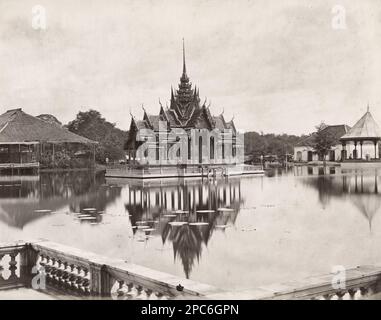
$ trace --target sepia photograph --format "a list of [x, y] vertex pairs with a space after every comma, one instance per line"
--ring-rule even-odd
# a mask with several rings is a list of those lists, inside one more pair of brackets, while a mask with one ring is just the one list
[[[381, 300], [381, 137], [381, 2], [377, 0], [286, 0], [159, 0], [0, 0], [0, 300], [97, 300], [142, 302], [136, 312], [142, 317], [160, 315], [169, 318], [188, 315], [238, 316], [242, 310], [238, 300]], [[182, 307], [165, 304], [187, 301]]]

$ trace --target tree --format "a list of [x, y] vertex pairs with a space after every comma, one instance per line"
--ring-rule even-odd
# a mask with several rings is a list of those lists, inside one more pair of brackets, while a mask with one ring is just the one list
[[294, 146], [305, 136], [300, 136], [284, 134], [279, 135], [273, 134], [265, 134], [262, 132], [260, 133], [252, 131], [254, 132], [246, 132], [244, 137], [245, 155], [251, 155], [258, 161], [261, 155], [263, 156], [268, 155], [276, 155], [280, 158], [284, 158], [286, 153], [292, 154]]
[[78, 113], [75, 120], [71, 121], [67, 125], [68, 130], [92, 140], [99, 142], [99, 144], [96, 148], [96, 162], [104, 163], [106, 157], [112, 160], [124, 159], [125, 154], [123, 148], [125, 142], [127, 138], [128, 132], [119, 129], [115, 127], [115, 124], [109, 122], [104, 119], [98, 111], [91, 109], [88, 111]]
[[315, 136], [313, 142], [313, 147], [316, 151], [321, 159], [322, 157], [324, 162], [325, 164], [325, 160], [326, 156], [331, 149], [335, 144], [336, 140], [336, 137], [332, 131], [328, 129], [329, 127], [323, 122], [316, 126], [316, 131]]

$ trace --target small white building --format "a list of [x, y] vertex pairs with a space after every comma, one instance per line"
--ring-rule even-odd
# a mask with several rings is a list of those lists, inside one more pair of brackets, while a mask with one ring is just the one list
[[[301, 140], [294, 148], [294, 161], [299, 162], [307, 162], [314, 161], [323, 160], [316, 151], [313, 146], [316, 133], [314, 133], [309, 136]], [[347, 133], [350, 129], [350, 127], [346, 125], [327, 125], [323, 130], [328, 132], [328, 134], [335, 136], [336, 142], [328, 153], [325, 160], [330, 161], [340, 161], [342, 152], [342, 144], [339, 139]]]

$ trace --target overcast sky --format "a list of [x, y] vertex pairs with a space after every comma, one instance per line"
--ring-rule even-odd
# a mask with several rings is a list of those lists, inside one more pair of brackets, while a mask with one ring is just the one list
[[[170, 85], [177, 86], [182, 68], [182, 38], [185, 38], [188, 76], [199, 87], [202, 101], [207, 97], [211, 102], [211, 110], [215, 115], [223, 112], [228, 121], [234, 114], [237, 127], [246, 130], [281, 133], [310, 133], [321, 120], [329, 124], [353, 124], [365, 112], [368, 101], [374, 117], [381, 125], [381, 4], [380, 0], [340, 1], [346, 12], [346, 29], [332, 29], [332, 8], [338, 1], [313, 1], [309, 0], [217, 1], [147, 1], [35, 0], [0, 0], [0, 112], [19, 106], [31, 114], [51, 113], [64, 123], [74, 119], [77, 112], [93, 108], [101, 112], [106, 119], [127, 130], [130, 122], [130, 110], [138, 117], [142, 116], [142, 103], [149, 113], [157, 114], [159, 110], [158, 98], [164, 103], [170, 99]], [[46, 30], [35, 30], [32, 25], [32, 7], [42, 5], [46, 10]]]

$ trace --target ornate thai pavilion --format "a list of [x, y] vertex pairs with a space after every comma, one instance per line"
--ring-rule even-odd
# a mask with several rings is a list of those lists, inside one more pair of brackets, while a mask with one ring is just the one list
[[[234, 155], [235, 151], [235, 145], [236, 129], [233, 120], [226, 122], [222, 113], [217, 116], [212, 116], [210, 110], [209, 105], [206, 105], [206, 99], [202, 104], [200, 100], [199, 89], [195, 86], [193, 87], [187, 74], [185, 56], [184, 42], [183, 44], [183, 70], [177, 90], [171, 90], [170, 106], [165, 108], [160, 102], [160, 109], [158, 115], [150, 115], [144, 110], [144, 115], [142, 120], [138, 120], [132, 115], [128, 139], [125, 145], [126, 150], [131, 163], [139, 163], [139, 156], [137, 157], [137, 150], [142, 143], [137, 137], [139, 130], [152, 130], [155, 134], [158, 141], [159, 133], [164, 130], [160, 127], [160, 123], [165, 123], [164, 131], [169, 132], [175, 129], [182, 129], [187, 133], [188, 141], [188, 145], [186, 149], [188, 163], [201, 163], [205, 164], [218, 163], [217, 149], [222, 148], [222, 159], [225, 153]], [[214, 130], [223, 133], [229, 132], [229, 138], [218, 139], [218, 137], [199, 138], [191, 140], [191, 130], [196, 131], [202, 131], [206, 129], [210, 132]], [[160, 150], [159, 144], [154, 142], [152, 147], [157, 152], [156, 161], [159, 157], [159, 154], [167, 154], [169, 150]], [[168, 139], [168, 149], [171, 147], [171, 141]]]

